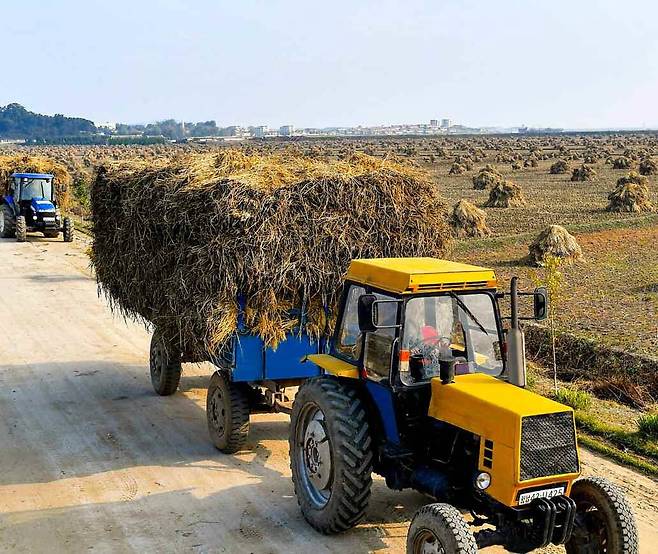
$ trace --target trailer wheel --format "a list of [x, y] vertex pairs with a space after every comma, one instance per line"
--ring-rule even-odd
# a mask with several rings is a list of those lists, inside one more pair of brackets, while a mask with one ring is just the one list
[[436, 503], [424, 506], [418, 510], [414, 516], [407, 535], [407, 554], [423, 554], [427, 553], [446, 554], [474, 554], [478, 552], [476, 540], [467, 523], [457, 509], [449, 504], [441, 503]]
[[177, 390], [180, 380], [182, 368], [180, 357], [172, 346], [168, 344], [164, 338], [156, 331], [152, 336], [150, 348], [150, 374], [153, 387], [156, 393], [162, 396], [172, 395]]
[[72, 242], [74, 237], [74, 224], [70, 217], [65, 217], [63, 223], [63, 238], [64, 242]]
[[13, 238], [15, 235], [15, 222], [14, 215], [11, 209], [7, 204], [3, 204], [0, 213], [0, 236], [3, 238]]
[[24, 216], [18, 216], [16, 219], [15, 232], [16, 240], [19, 242], [25, 242], [27, 239], [27, 227], [26, 220]]
[[568, 554], [586, 553], [629, 554], [638, 554], [638, 537], [636, 523], [632, 510], [621, 489], [603, 478], [597, 477], [578, 479], [573, 485], [570, 496], [576, 502], [577, 510], [574, 529], [571, 537], [566, 544], [566, 550]]
[[355, 526], [363, 516], [368, 504], [372, 482], [371, 474], [373, 462], [372, 443], [366, 410], [357, 393], [356, 389], [333, 378], [324, 376], [305, 381], [298, 391], [293, 405], [289, 440], [292, 477], [295, 493], [303, 515], [312, 527], [324, 534], [332, 534], [342, 532]]
[[245, 385], [231, 382], [224, 372], [218, 371], [213, 374], [208, 389], [206, 407], [208, 429], [211, 440], [217, 449], [227, 454], [232, 454], [244, 448], [248, 436], [250, 411], [249, 401]]

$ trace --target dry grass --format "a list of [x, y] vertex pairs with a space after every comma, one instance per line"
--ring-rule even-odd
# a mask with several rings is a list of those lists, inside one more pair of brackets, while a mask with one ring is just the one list
[[646, 177], [634, 172], [630, 172], [628, 176], [619, 178], [616, 188], [608, 194], [609, 203], [606, 210], [610, 212], [627, 212], [631, 213], [648, 212], [652, 212], [656, 209], [650, 199], [648, 187], [648, 181]]
[[516, 184], [508, 180], [503, 180], [494, 185], [490, 191], [489, 197], [485, 205], [486, 207], [497, 208], [505, 208], [523, 206], [526, 204], [524, 196], [520, 187]]

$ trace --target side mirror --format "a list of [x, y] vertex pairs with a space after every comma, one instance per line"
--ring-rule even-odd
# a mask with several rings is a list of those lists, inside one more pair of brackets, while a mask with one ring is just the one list
[[359, 328], [361, 332], [373, 332], [377, 330], [377, 313], [375, 305], [376, 297], [374, 294], [363, 294], [358, 299], [358, 305], [357, 307]]
[[546, 319], [548, 315], [548, 292], [546, 287], [537, 287], [534, 292], [534, 320], [541, 321]]

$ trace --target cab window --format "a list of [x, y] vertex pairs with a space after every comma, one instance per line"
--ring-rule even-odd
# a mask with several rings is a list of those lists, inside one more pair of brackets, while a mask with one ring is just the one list
[[367, 333], [365, 345], [364, 368], [368, 377], [375, 380], [388, 380], [391, 368], [393, 349], [397, 330], [394, 326], [397, 322], [398, 303], [392, 297], [375, 292], [376, 300], [387, 301], [376, 305], [378, 314], [377, 321], [378, 325], [386, 328], [380, 328], [373, 332]]
[[360, 296], [366, 293], [364, 287], [357, 285], [350, 285], [346, 301], [340, 328], [337, 337], [335, 348], [337, 352], [356, 361], [360, 358], [361, 338], [358, 321], [357, 303]]

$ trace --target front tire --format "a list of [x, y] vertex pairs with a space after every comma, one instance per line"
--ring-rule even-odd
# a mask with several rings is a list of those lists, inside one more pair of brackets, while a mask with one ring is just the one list
[[228, 378], [224, 372], [215, 372], [211, 378], [207, 393], [206, 409], [208, 429], [211, 440], [217, 449], [227, 454], [233, 454], [243, 449], [248, 439], [250, 410], [248, 394], [245, 389], [247, 385], [230, 382]]
[[325, 534], [335, 534], [354, 527], [363, 517], [368, 504], [372, 482], [372, 443], [366, 410], [354, 387], [343, 383], [332, 377], [320, 377], [304, 381], [297, 394], [292, 408], [289, 444], [292, 475], [295, 493], [304, 518], [318, 531]]
[[17, 242], [25, 242], [27, 239], [27, 227], [26, 220], [24, 216], [18, 216], [16, 219], [15, 234]]
[[577, 508], [575, 526], [571, 537], [565, 546], [568, 554], [638, 554], [638, 534], [635, 520], [632, 510], [621, 489], [603, 478], [593, 477], [577, 480], [573, 485], [570, 496], [575, 501]]
[[0, 236], [3, 238], [15, 238], [15, 221], [14, 214], [11, 209], [7, 204], [3, 204], [0, 210]]
[[467, 523], [457, 509], [449, 504], [441, 503], [436, 503], [424, 506], [418, 510], [414, 516], [407, 535], [407, 554], [423, 554], [427, 553], [446, 554], [476, 554], [478, 550], [476, 540]]
[[152, 385], [156, 393], [162, 396], [167, 396], [175, 393], [179, 385], [182, 369], [182, 365], [180, 360], [180, 356], [174, 347], [168, 343], [157, 331], [152, 336], [150, 348], [150, 373]]
[[69, 217], [65, 217], [63, 223], [63, 236], [64, 242], [72, 242], [74, 237], [74, 223]]

